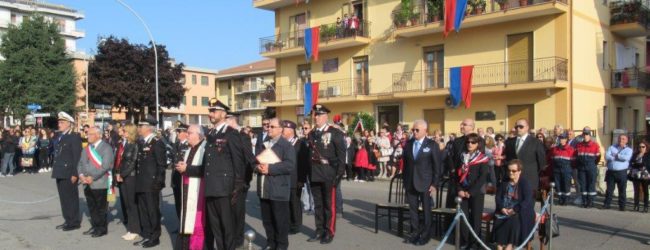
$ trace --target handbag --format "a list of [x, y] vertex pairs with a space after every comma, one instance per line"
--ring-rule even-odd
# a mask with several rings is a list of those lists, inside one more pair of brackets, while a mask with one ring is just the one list
[[24, 167], [32, 167], [33, 165], [33, 158], [31, 157], [22, 157], [21, 160], [21, 166]]
[[[560, 231], [558, 222], [558, 218], [557, 214], [552, 214], [552, 216], [550, 216], [549, 217], [547, 213], [545, 217], [546, 221], [545, 220], [546, 228], [546, 234], [547, 236], [550, 235], [555, 238], [556, 237], [560, 236]], [[552, 221], [552, 226], [549, 226], [548, 222]]]

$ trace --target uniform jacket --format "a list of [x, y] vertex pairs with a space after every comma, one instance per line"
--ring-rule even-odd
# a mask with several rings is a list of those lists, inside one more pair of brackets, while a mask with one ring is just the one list
[[292, 174], [296, 168], [296, 155], [294, 147], [284, 138], [280, 137], [271, 149], [281, 160], [281, 162], [269, 165], [269, 171], [267, 175], [257, 174], [257, 190], [258, 196], [262, 199], [267, 199], [279, 201], [289, 201], [292, 181]]
[[403, 178], [405, 188], [419, 192], [427, 192], [430, 186], [437, 187], [442, 173], [442, 164], [439, 152], [440, 152], [438, 144], [429, 138], [425, 138], [420, 146], [417, 157], [414, 157], [413, 151], [415, 139], [413, 138], [408, 141], [404, 154], [404, 163]]
[[164, 181], [165, 183], [166, 155], [165, 144], [154, 136], [147, 142], [140, 140], [138, 143], [138, 160], [136, 170], [136, 192], [158, 192], [165, 186]]
[[309, 144], [311, 159], [311, 181], [316, 182], [336, 182], [338, 176], [342, 176], [345, 170], [345, 166], [344, 162], [345, 158], [345, 144], [342, 131], [326, 124], [324, 131], [318, 131], [319, 128], [314, 128], [309, 135]]
[[533, 190], [537, 190], [539, 183], [539, 174], [547, 166], [546, 157], [546, 152], [543, 145], [538, 139], [531, 135], [528, 135], [524, 141], [520, 148], [519, 154], [516, 153], [516, 142], [518, 137], [511, 138], [506, 141], [505, 148], [506, 163], [514, 159], [518, 159], [522, 161], [523, 167], [521, 177], [526, 179], [533, 189]]
[[575, 161], [575, 149], [567, 144], [563, 148], [559, 145], [552, 148], [550, 151], [551, 162], [550, 163], [555, 172], [561, 172], [562, 168], [568, 168], [572, 167], [572, 166]]
[[70, 132], [64, 134], [60, 133], [55, 139], [56, 143], [52, 165], [53, 167], [52, 178], [61, 179], [67, 179], [78, 175], [77, 167], [81, 154], [82, 149], [81, 142], [81, 138], [78, 133]]
[[[189, 149], [189, 146], [186, 139], [186, 141], [184, 142], [177, 141], [172, 145], [173, 150], [174, 160], [174, 164], [178, 162], [183, 160], [183, 155], [184, 157], [185, 150]], [[181, 186], [182, 179], [180, 173], [174, 169], [172, 169], [171, 183], [170, 185], [172, 188]]]
[[93, 181], [90, 186], [91, 189], [108, 189], [108, 177], [107, 173], [112, 170], [114, 161], [114, 157], [113, 152], [112, 145], [102, 140], [99, 144], [94, 150], [101, 156], [102, 160], [101, 164], [101, 168], [96, 168], [91, 162], [90, 157], [88, 154], [88, 148], [91, 144], [82, 150], [80, 158], [78, 165], [78, 172], [80, 176], [82, 175], [88, 177], [88, 176], [92, 177]]
[[[136, 167], [138, 155], [138, 143], [131, 143], [127, 142], [124, 147], [124, 150], [122, 154], [122, 159], [121, 159], [119, 168], [116, 168], [115, 174], [119, 174], [123, 178], [130, 176], [135, 176], [136, 172]], [[118, 147], [119, 149], [119, 144]]]
[[239, 191], [244, 185], [243, 178], [236, 181], [236, 176], [246, 164], [246, 160], [244, 156], [243, 144], [239, 133], [234, 129], [226, 125], [219, 131], [213, 129], [208, 133], [203, 165], [203, 170], [205, 181], [205, 197], [228, 197], [234, 193], [236, 187]]
[[310, 172], [310, 160], [309, 149], [307, 144], [307, 140], [303, 138], [298, 138], [296, 137], [292, 143], [296, 154], [296, 166], [293, 172], [295, 174], [292, 178], [292, 188], [301, 188], [302, 184], [306, 183], [307, 177]]
[[[238, 179], [242, 179], [243, 177], [244, 184], [243, 188], [247, 191], [250, 186], [250, 183], [252, 179], [253, 174], [253, 170], [256, 164], [256, 160], [252, 151], [252, 145], [251, 138], [246, 134], [240, 131], [239, 134], [242, 144], [242, 153], [245, 160], [243, 167], [239, 168]], [[243, 192], [244, 190], [239, 189]]]
[[577, 143], [576, 148], [576, 164], [578, 169], [583, 169], [587, 167], [595, 167], [601, 158], [600, 149], [599, 145], [593, 141], [583, 142]]

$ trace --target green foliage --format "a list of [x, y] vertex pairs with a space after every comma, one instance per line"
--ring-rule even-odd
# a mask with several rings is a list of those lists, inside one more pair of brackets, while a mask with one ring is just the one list
[[337, 30], [336, 24], [332, 24], [328, 25], [321, 25], [320, 28], [320, 32], [321, 40], [326, 40], [334, 38], [336, 36]]
[[1, 38], [0, 53], [6, 60], [0, 62], [0, 112], [8, 110], [18, 117], [22, 117], [29, 112], [26, 107], [30, 102], [40, 104], [43, 108], [38, 112], [53, 113], [60, 111], [73, 112], [76, 98], [75, 91], [75, 74], [71, 59], [66, 55], [65, 42], [59, 33], [58, 25], [45, 20], [43, 16], [35, 15], [23, 21], [20, 26], [10, 25], [7, 31]]
[[[116, 108], [125, 109], [129, 116], [139, 112], [142, 116], [144, 107], [149, 107], [149, 112], [155, 114], [155, 69], [154, 64], [155, 60], [153, 47], [140, 44], [131, 44], [127, 39], [119, 39], [112, 36], [103, 40], [98, 46], [97, 54], [89, 66], [89, 75], [90, 103], [99, 103], [111, 105]], [[177, 107], [180, 103], [185, 92], [182, 81], [183, 76], [182, 71], [184, 66], [182, 63], [173, 65], [164, 45], [157, 45], [159, 74], [159, 101], [161, 107]]]
[[353, 121], [353, 123], [349, 126], [348, 131], [348, 133], [351, 137], [354, 133], [354, 131], [359, 120], [361, 119], [364, 129], [370, 131], [375, 129], [375, 125], [376, 121], [374, 117], [371, 114], [363, 112], [358, 113], [358, 114]]
[[477, 8], [484, 9], [485, 9], [486, 5], [486, 1], [484, 0], [469, 0], [468, 3], [469, 6], [472, 7], [472, 10], [476, 10]]
[[428, 14], [428, 18], [429, 20], [433, 20], [433, 17], [436, 16], [440, 17], [442, 16], [443, 6], [443, 0], [427, 0], [426, 5], [427, 3]]

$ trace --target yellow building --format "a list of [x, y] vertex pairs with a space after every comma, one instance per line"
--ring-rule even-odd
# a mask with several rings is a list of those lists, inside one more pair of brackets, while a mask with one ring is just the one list
[[[443, 38], [442, 5], [443, 1], [419, 0], [404, 1], [396, 0], [377, 1], [369, 0], [314, 0], [297, 2], [293, 0], [253, 0], [253, 7], [275, 11], [275, 31], [270, 31], [273, 36], [260, 38], [260, 55], [276, 59], [275, 101], [267, 105], [277, 107], [280, 118], [300, 121], [302, 115], [304, 82], [319, 82], [319, 103], [325, 104], [336, 114], [351, 117], [361, 111], [372, 113], [380, 124], [386, 122], [394, 127], [398, 122], [409, 124], [416, 119], [425, 118], [430, 124], [430, 129], [440, 129], [445, 133], [457, 133], [462, 118], [476, 118], [478, 127], [492, 127], [498, 132], [509, 131], [517, 118], [528, 118], [532, 128], [551, 128], [558, 124], [578, 130], [585, 126], [596, 128], [600, 144], [609, 145], [613, 129], [645, 133], [645, 100], [649, 92], [645, 90], [649, 80], [645, 73], [646, 59], [646, 37], [649, 33], [642, 6], [611, 1], [539, 0], [510, 0], [502, 7], [493, 0], [487, 0], [485, 6], [470, 6], [459, 33], [451, 32], [448, 37]], [[471, 108], [447, 106], [445, 101], [449, 94], [449, 68], [473, 65]], [[304, 28], [320, 26], [320, 60], [308, 62], [304, 55]], [[355, 30], [336, 23], [354, 15], [357, 20]], [[402, 2], [413, 2], [403, 7]]]
[[209, 99], [214, 97], [217, 72], [216, 70], [196, 68], [196, 67], [185, 67], [183, 69], [185, 94], [179, 107], [167, 109], [163, 108], [162, 116], [163, 118], [163, 127], [168, 128], [174, 126], [174, 122], [179, 121], [190, 124], [195, 124], [206, 125], [210, 124], [208, 113]]
[[249, 126], [254, 128], [261, 127], [263, 110], [266, 108], [265, 103], [272, 100], [273, 95], [266, 94], [268, 89], [273, 89], [275, 78], [275, 60], [265, 59], [267, 60], [258, 61], [234, 67], [228, 69], [220, 70], [217, 76], [217, 98], [229, 106], [233, 110], [241, 113], [240, 121], [240, 125], [245, 126]]

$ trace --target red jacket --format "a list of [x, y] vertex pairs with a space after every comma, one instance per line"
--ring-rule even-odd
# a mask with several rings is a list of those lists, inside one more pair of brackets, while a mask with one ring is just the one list
[[599, 161], [601, 157], [600, 152], [600, 148], [598, 144], [592, 141], [588, 142], [581, 142], [576, 145], [576, 164], [578, 169], [592, 166], [596, 166]]
[[574, 165], [575, 159], [575, 149], [568, 145], [567, 145], [562, 148], [558, 146], [553, 147], [550, 151], [550, 156], [551, 160], [549, 166], [552, 166], [555, 170], [557, 167], [558, 171], [562, 166], [566, 166], [570, 167]]

